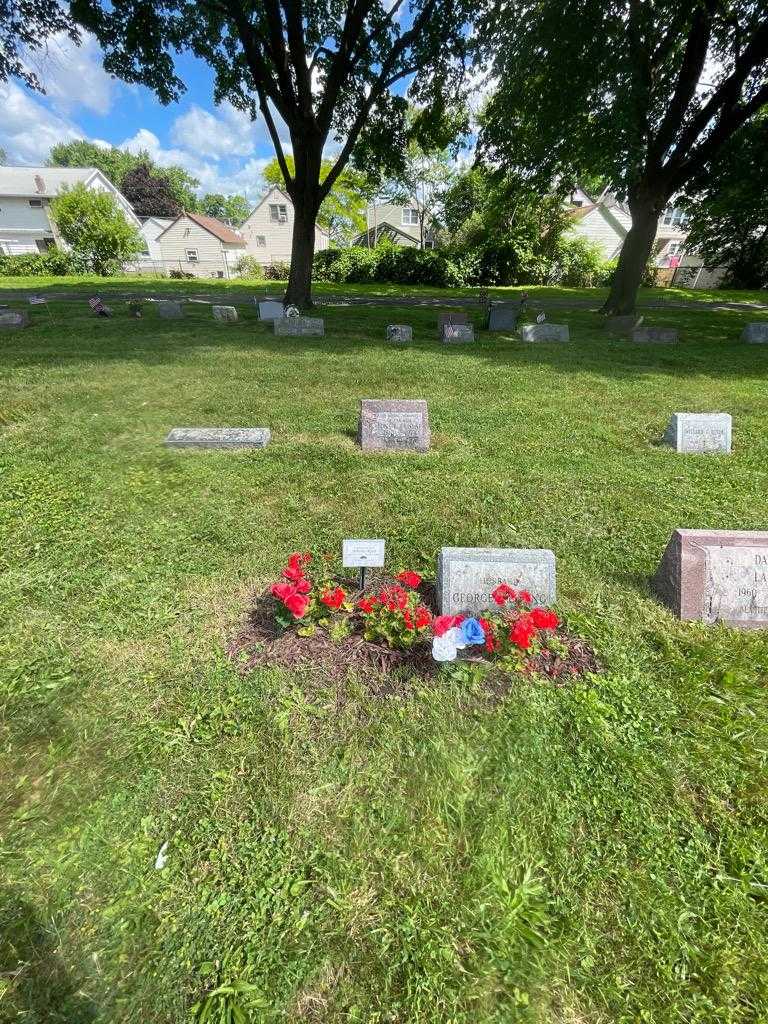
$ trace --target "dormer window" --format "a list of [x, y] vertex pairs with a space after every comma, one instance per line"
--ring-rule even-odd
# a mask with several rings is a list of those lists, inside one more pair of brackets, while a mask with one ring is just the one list
[[284, 204], [270, 204], [269, 208], [270, 212], [270, 221], [278, 223], [287, 223], [287, 206]]

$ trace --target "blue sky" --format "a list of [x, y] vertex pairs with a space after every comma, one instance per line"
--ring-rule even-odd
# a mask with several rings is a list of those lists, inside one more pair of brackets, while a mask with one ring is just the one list
[[135, 151], [144, 147], [159, 164], [179, 163], [201, 180], [201, 191], [240, 192], [253, 199], [259, 196], [261, 188], [261, 170], [274, 154], [262, 121], [253, 122], [226, 103], [217, 108], [213, 103], [212, 74], [204, 63], [187, 54], [179, 58], [178, 71], [188, 87], [180, 102], [163, 107], [145, 87], [126, 85], [103, 72], [100, 48], [93, 37], [86, 37], [80, 47], [74, 47], [68, 40], [57, 38], [50, 43], [48, 57], [37, 62], [38, 75], [46, 88], [46, 95], [35, 94], [18, 82], [0, 83], [0, 146], [6, 150], [8, 164], [42, 165], [54, 143], [83, 137]]

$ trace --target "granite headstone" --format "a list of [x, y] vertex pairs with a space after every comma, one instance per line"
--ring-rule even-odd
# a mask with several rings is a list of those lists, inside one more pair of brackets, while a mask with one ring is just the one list
[[267, 428], [198, 427], [196, 428], [173, 428], [167, 436], [164, 443], [169, 447], [214, 448], [264, 448], [271, 441], [271, 431]]
[[297, 316], [287, 316], [273, 321], [275, 334], [283, 336], [324, 336], [324, 320], [320, 318], [313, 318]]
[[522, 303], [501, 302], [490, 305], [488, 324], [488, 329], [492, 331], [515, 330], [522, 311]]
[[280, 319], [285, 316], [285, 311], [282, 302], [270, 300], [258, 301], [259, 320], [271, 320]]
[[521, 339], [525, 342], [546, 342], [550, 341], [559, 342], [570, 342], [570, 337], [568, 325], [550, 323], [546, 322], [540, 323], [528, 324], [521, 326]]
[[184, 314], [183, 304], [179, 301], [171, 300], [158, 300], [157, 306], [160, 317], [168, 319], [182, 318]]
[[212, 305], [212, 314], [214, 319], [220, 322], [227, 323], [232, 323], [237, 322], [238, 318], [237, 310], [234, 306], [222, 305]]
[[439, 337], [442, 338], [444, 334], [444, 329], [446, 325], [469, 325], [469, 318], [467, 314], [462, 312], [458, 312], [442, 313], [438, 315], [438, 329]]
[[401, 343], [406, 343], [412, 341], [413, 337], [412, 327], [409, 325], [387, 325], [387, 340], [392, 342]]
[[364, 451], [411, 450], [422, 452], [428, 451], [430, 446], [430, 434], [427, 403], [425, 400], [385, 400], [361, 399], [358, 435], [359, 444]]
[[468, 324], [445, 324], [442, 329], [442, 342], [448, 344], [461, 344], [474, 342], [474, 329], [472, 325]]
[[24, 311], [11, 310], [7, 309], [0, 311], [0, 330], [8, 330], [21, 329], [30, 325], [30, 319], [28, 313]]
[[732, 419], [730, 415], [725, 413], [692, 413], [678, 412], [673, 414], [665, 434], [665, 441], [679, 452], [688, 453], [727, 453], [731, 452]]
[[755, 344], [759, 344], [768, 343], [768, 322], [754, 322], [745, 325], [741, 337], [742, 341]]
[[512, 587], [529, 591], [537, 605], [549, 605], [555, 602], [556, 595], [556, 565], [554, 553], [547, 549], [448, 548], [441, 549], [437, 563], [437, 597], [440, 614], [478, 613], [495, 606], [490, 594], [500, 583], [507, 583]]
[[699, 620], [710, 624], [720, 621], [728, 625], [743, 629], [768, 628], [768, 531], [744, 531], [676, 529], [670, 538], [653, 582], [655, 592], [677, 617], [683, 620]]
[[648, 327], [642, 328], [633, 329], [631, 333], [631, 341], [638, 343], [671, 344], [679, 341], [678, 329], [670, 328]]

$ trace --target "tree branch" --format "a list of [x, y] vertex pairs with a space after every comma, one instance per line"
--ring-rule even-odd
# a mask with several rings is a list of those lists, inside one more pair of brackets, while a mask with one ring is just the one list
[[286, 28], [288, 39], [288, 50], [291, 62], [296, 74], [299, 105], [305, 117], [312, 117], [313, 111], [311, 79], [307, 63], [307, 57], [303, 29], [302, 0], [282, 0], [282, 6], [286, 16]]

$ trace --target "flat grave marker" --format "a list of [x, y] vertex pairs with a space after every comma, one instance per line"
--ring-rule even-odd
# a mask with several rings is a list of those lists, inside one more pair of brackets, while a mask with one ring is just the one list
[[6, 309], [0, 311], [0, 330], [11, 330], [22, 329], [29, 326], [30, 320], [28, 312]]
[[741, 336], [741, 340], [748, 343], [757, 344], [763, 344], [768, 343], [768, 322], [754, 322], [745, 325]]
[[212, 305], [212, 314], [214, 319], [220, 322], [227, 323], [232, 323], [237, 322], [238, 318], [237, 310], [234, 306], [222, 305]]
[[680, 620], [696, 620], [711, 624], [719, 622], [741, 629], [768, 628], [768, 531], [744, 531], [676, 529], [670, 538], [653, 581], [653, 590]]
[[282, 319], [285, 315], [285, 310], [282, 303], [278, 301], [268, 300], [258, 301], [259, 320], [269, 320]]
[[391, 342], [402, 343], [406, 343], [412, 341], [413, 337], [413, 331], [411, 325], [387, 325], [387, 340]]
[[536, 605], [549, 605], [554, 603], [556, 595], [556, 564], [554, 552], [546, 549], [452, 548], [441, 548], [437, 563], [437, 597], [441, 614], [478, 613], [495, 607], [491, 593], [500, 583], [508, 583], [512, 588], [530, 591]]
[[277, 318], [273, 321], [274, 325], [274, 334], [282, 336], [324, 336], [324, 320], [320, 318], [299, 317], [294, 316], [290, 317]]
[[411, 400], [386, 400], [362, 399], [360, 405], [358, 441], [363, 451], [403, 451], [414, 450], [420, 452], [428, 452], [430, 445], [430, 435], [427, 402], [421, 399]]
[[445, 324], [442, 329], [442, 342], [446, 344], [454, 344], [471, 343], [475, 341], [473, 325], [468, 324]]
[[169, 319], [182, 318], [184, 314], [183, 304], [179, 301], [171, 300], [158, 300], [157, 303], [158, 312], [161, 318]]
[[525, 342], [570, 342], [570, 337], [568, 325], [540, 322], [542, 323], [528, 324], [521, 326], [521, 339]]
[[217, 448], [239, 449], [264, 448], [271, 441], [271, 431], [267, 428], [195, 427], [173, 428], [164, 440], [167, 447], [208, 449]]
[[684, 453], [730, 453], [732, 436], [732, 417], [725, 413], [694, 413], [678, 412], [673, 414], [664, 437], [665, 442], [675, 448], [676, 451]]
[[630, 337], [632, 341], [636, 343], [671, 344], [679, 341], [679, 334], [677, 329], [672, 328], [650, 327], [643, 327], [632, 330]]

